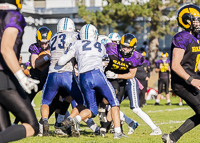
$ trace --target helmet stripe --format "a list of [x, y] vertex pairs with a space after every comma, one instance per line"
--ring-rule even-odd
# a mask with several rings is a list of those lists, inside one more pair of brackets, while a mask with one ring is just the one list
[[63, 31], [64, 29], [64, 31], [67, 30], [67, 26], [68, 18], [65, 18], [64, 27]]
[[135, 38], [133, 38], [130, 43], [129, 46], [132, 47], [137, 41], [137, 39]]
[[109, 38], [113, 38], [112, 37], [114, 33], [111, 33]]
[[90, 24], [87, 24], [85, 30], [85, 39], [88, 39], [88, 31]]

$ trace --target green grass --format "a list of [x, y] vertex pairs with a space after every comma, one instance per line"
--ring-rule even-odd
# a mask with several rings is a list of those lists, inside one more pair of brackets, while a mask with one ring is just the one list
[[[17, 143], [56, 143], [54, 142], [61, 143], [117, 143], [162, 143], [161, 136], [151, 136], [149, 135], [152, 131], [149, 126], [144, 123], [139, 117], [130, 110], [129, 106], [129, 102], [130, 101], [126, 100], [122, 102], [121, 109], [127, 116], [137, 121], [138, 121], [139, 125], [134, 134], [128, 136], [128, 138], [123, 138], [119, 140], [113, 139], [113, 134], [107, 133], [105, 138], [98, 136], [93, 135], [92, 131], [88, 128], [84, 122], [81, 122], [80, 128], [81, 130], [81, 135], [79, 138], [64, 136], [57, 136], [53, 133], [54, 129], [54, 125], [55, 119], [54, 115], [49, 119], [50, 127], [50, 137], [39, 137], [37, 136], [24, 139], [16, 142]], [[159, 126], [164, 133], [168, 133], [173, 131], [179, 127], [186, 119], [194, 114], [193, 110], [188, 106], [184, 102], [184, 105], [180, 107], [178, 104], [179, 101], [178, 97], [171, 97], [172, 106], [165, 106], [166, 100], [162, 99], [159, 106], [154, 106], [155, 100], [147, 101], [148, 105], [143, 107], [142, 110], [146, 112], [151, 118], [155, 123], [155, 124]], [[199, 137], [200, 129], [198, 125], [197, 127], [183, 136], [179, 141], [181, 143], [196, 143], [200, 142]], [[38, 94], [35, 99], [35, 103], [36, 105], [35, 110], [38, 120], [40, 117], [40, 109], [39, 111], [40, 106], [41, 94]], [[128, 131], [128, 127], [125, 122], [124, 127], [124, 132], [126, 135]], [[97, 117], [93, 119], [99, 126], [99, 121]], [[12, 122], [14, 118], [12, 115]]]

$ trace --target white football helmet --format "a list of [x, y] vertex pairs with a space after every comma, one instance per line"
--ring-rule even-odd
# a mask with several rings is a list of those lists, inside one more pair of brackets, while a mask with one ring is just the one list
[[97, 29], [94, 25], [90, 24], [87, 24], [83, 26], [80, 31], [80, 36], [81, 40], [86, 40], [97, 41], [98, 33]]
[[113, 42], [117, 42], [118, 45], [121, 38], [121, 36], [117, 33], [112, 32], [112, 34], [111, 32], [108, 36], [111, 40]]
[[63, 18], [58, 22], [57, 27], [57, 33], [65, 31], [70, 32], [74, 32], [75, 30], [75, 25], [73, 21], [69, 18]]
[[98, 38], [98, 42], [99, 42], [104, 45], [108, 43], [112, 43], [112, 41], [110, 40], [111, 39], [104, 35], [99, 35]]

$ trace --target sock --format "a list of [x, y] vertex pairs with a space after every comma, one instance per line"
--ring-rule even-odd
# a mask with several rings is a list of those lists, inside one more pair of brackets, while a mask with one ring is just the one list
[[90, 118], [88, 119], [87, 119], [84, 121], [90, 129], [94, 132], [100, 128], [94, 123], [96, 122], [92, 121], [94, 120]]
[[44, 118], [43, 121], [48, 121], [48, 119], [46, 118]]
[[120, 110], [120, 120], [124, 121], [129, 125], [133, 120], [128, 117], [122, 112]]
[[65, 114], [65, 118], [69, 117], [70, 114], [68, 110]]
[[0, 133], [0, 141], [1, 143], [5, 143], [18, 140], [25, 138], [26, 138], [26, 130], [24, 126], [22, 125], [14, 125], [7, 128], [7, 129], [1, 132]]
[[171, 102], [169, 98], [167, 101], [167, 103], [170, 103]]
[[156, 99], [156, 103], [159, 103], [160, 101], [160, 99]]
[[114, 131], [117, 133], [121, 133], [121, 128], [120, 127], [116, 127], [115, 129], [114, 127]]
[[82, 120], [80, 115], [77, 115], [75, 118], [78, 123], [82, 122], [80, 121]]
[[143, 111], [139, 108], [134, 108], [133, 111], [135, 113], [149, 126], [151, 126], [149, 127], [153, 130], [157, 128], [157, 127], [153, 122], [149, 116]]
[[178, 141], [182, 135], [189, 131], [195, 127], [200, 124], [200, 119], [199, 121], [200, 116], [196, 114], [197, 115], [192, 116], [192, 117], [187, 119], [179, 128], [172, 133], [172, 137], [173, 136], [175, 140], [173, 141]]
[[58, 114], [57, 121], [57, 123], [60, 123], [64, 120], [65, 116], [65, 115]]
[[61, 116], [62, 115], [66, 115], [65, 114], [69, 107], [70, 103], [66, 101], [63, 101], [62, 104], [60, 111]]
[[57, 123], [58, 113], [55, 112], [55, 117]]

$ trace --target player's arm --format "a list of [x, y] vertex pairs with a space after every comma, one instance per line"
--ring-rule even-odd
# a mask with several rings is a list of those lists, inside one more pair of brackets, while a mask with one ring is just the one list
[[36, 58], [35, 63], [35, 68], [37, 68], [41, 66], [50, 60], [50, 55], [48, 54], [47, 53], [44, 57], [39, 59], [40, 58]]
[[13, 27], [10, 27], [6, 28], [3, 34], [1, 41], [1, 53], [7, 65], [14, 74], [15, 76], [18, 80], [20, 84], [27, 93], [31, 93], [31, 90], [34, 89], [36, 93], [38, 88], [36, 84], [40, 83], [39, 82], [39, 81], [31, 79], [32, 78], [27, 78], [27, 76], [25, 75], [20, 67], [19, 63], [16, 56], [13, 48], [19, 31], [18, 30], [18, 29]]
[[6, 28], [3, 34], [1, 41], [1, 53], [7, 65], [13, 73], [15, 73], [19, 70], [21, 69], [19, 65], [19, 63], [16, 56], [14, 51], [13, 49], [18, 33], [18, 29], [13, 27], [10, 27]]
[[58, 63], [59, 66], [63, 66], [64, 65], [68, 63], [66, 62], [69, 62], [74, 56], [75, 58], [75, 45], [73, 44], [74, 45], [71, 44], [66, 51], [64, 55], [59, 58]]
[[110, 79], [130, 79], [134, 78], [137, 70], [137, 67], [133, 68], [131, 68], [129, 69], [129, 73], [123, 74], [117, 74], [109, 70], [106, 72], [106, 77]]
[[[185, 71], [181, 65], [182, 64], [180, 64], [183, 58], [185, 51], [184, 49], [178, 48], [175, 47], [173, 50], [172, 61], [172, 65], [171, 69], [179, 76], [185, 80], [187, 80], [190, 76], [189, 74], [185, 72]], [[196, 79], [192, 79], [191, 84], [195, 87], [199, 89], [200, 89], [200, 80]]]
[[134, 78], [137, 71], [137, 67], [133, 68], [131, 68], [129, 69], [129, 73], [123, 74], [118, 74], [118, 79], [130, 79]]

